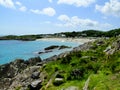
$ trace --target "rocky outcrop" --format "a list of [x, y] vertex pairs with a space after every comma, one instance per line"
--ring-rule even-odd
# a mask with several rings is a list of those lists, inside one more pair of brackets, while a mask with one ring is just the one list
[[89, 43], [85, 43], [77, 47], [73, 48], [72, 52], [83, 51], [88, 50], [92, 48], [93, 48], [92, 42], [87, 42]]
[[72, 48], [71, 47], [63, 45], [61, 45], [60, 47], [59, 45], [59, 50], [68, 48]]
[[47, 47], [43, 50], [50, 50], [55, 49], [59, 47], [58, 45], [53, 45], [48, 47]]
[[[41, 62], [41, 58], [40, 57], [36, 57], [34, 58], [30, 58], [29, 60], [25, 61], [22, 59], [18, 59], [14, 61], [7, 64], [1, 65], [0, 68], [0, 90], [10, 90], [8, 89], [14, 82], [15, 84], [17, 80], [16, 79], [21, 79], [19, 80], [24, 81], [28, 75], [24, 75], [20, 77], [19, 74], [21, 73], [27, 68], [35, 65], [39, 62]], [[35, 68], [33, 68], [27, 71], [30, 72], [30, 70], [34, 71], [32, 73], [34, 72]], [[16, 84], [12, 85], [15, 86], [15, 85]], [[30, 76], [32, 75], [31, 73]], [[18, 83], [17, 85], [19, 85]], [[35, 77], [35, 74], [34, 75]], [[17, 78], [16, 77], [17, 75]]]
[[51, 45], [53, 46], [46, 47], [45, 50], [49, 50], [56, 49], [61, 50], [62, 49], [71, 48], [71, 47], [63, 45], [60, 46], [56, 45]]
[[[29, 87], [32, 83], [33, 82], [39, 79], [40, 79], [40, 74], [41, 74], [39, 70], [40, 70], [41, 66], [35, 66], [37, 65], [33, 66], [27, 68], [13, 78], [12, 79], [14, 80], [8, 88], [7, 90], [13, 90], [19, 86], [22, 88], [19, 90], [26, 90], [28, 87], [29, 89]], [[34, 78], [32, 77], [33, 75], [34, 73]]]
[[41, 85], [42, 81], [40, 80], [36, 80], [32, 82], [30, 82], [32, 83], [28, 86], [29, 90], [41, 90], [39, 89], [43, 86]]
[[19, 59], [15, 60], [15, 61], [8, 64], [3, 64], [5, 65], [0, 66], [0, 77], [3, 78], [1, 77], [6, 78], [11, 78], [18, 74], [20, 72], [22, 71], [20, 70], [24, 70], [27, 66], [29, 63], [21, 59]]
[[58, 49], [59, 50], [68, 48], [72, 48], [71, 47], [63, 45], [59, 46], [57, 45], [54, 45], [47, 47], [43, 50], [45, 51], [39, 51], [38, 54], [43, 54], [51, 52], [53, 52], [54, 49]]
[[120, 39], [118, 39], [111, 44], [113, 45], [109, 45], [103, 52], [104, 52], [108, 55], [111, 55], [120, 50]]
[[38, 71], [34, 72], [33, 72], [31, 76], [32, 79], [38, 79], [40, 74], [40, 72]]
[[44, 50], [46, 51], [42, 51], [38, 52], [38, 54], [42, 54], [52, 52], [52, 50]]

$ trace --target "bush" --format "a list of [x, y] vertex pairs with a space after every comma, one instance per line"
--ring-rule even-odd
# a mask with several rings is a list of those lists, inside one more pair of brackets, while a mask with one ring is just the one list
[[69, 64], [71, 60], [72, 59], [70, 55], [68, 55], [62, 59], [61, 64]]

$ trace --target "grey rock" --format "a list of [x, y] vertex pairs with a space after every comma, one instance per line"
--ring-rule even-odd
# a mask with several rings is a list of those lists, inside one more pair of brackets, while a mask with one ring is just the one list
[[55, 81], [63, 81], [63, 78], [55, 78]]
[[71, 86], [65, 89], [61, 89], [64, 90], [79, 90], [78, 87], [74, 86]]
[[106, 52], [107, 52], [111, 50], [111, 46], [109, 46], [103, 51]]
[[29, 86], [30, 90], [38, 90], [42, 87], [41, 86], [42, 81], [40, 80], [35, 80], [37, 81], [33, 81]]
[[39, 72], [35, 71], [37, 72], [32, 73], [31, 78], [34, 79], [38, 79], [40, 74], [40, 72]]
[[43, 54], [45, 52], [40, 52], [42, 51], [38, 52], [38, 54]]
[[49, 50], [56, 49], [60, 46], [56, 45], [52, 45], [52, 46], [47, 47], [43, 50]]

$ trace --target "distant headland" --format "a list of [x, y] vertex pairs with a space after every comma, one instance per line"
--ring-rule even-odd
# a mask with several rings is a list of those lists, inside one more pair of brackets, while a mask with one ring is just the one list
[[30, 35], [10, 35], [2, 36], [1, 35], [0, 40], [17, 40], [28, 41], [32, 41], [43, 38], [75, 38], [90, 37], [112, 37], [120, 35], [120, 28], [116, 29], [115, 29], [107, 31], [93, 30], [86, 30], [78, 32], [75, 31], [71, 32], [63, 32], [51, 34], [38, 34], [34, 35], [36, 34]]

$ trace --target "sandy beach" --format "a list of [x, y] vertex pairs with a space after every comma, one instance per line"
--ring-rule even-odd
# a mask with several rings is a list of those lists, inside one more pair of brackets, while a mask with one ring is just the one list
[[89, 38], [43, 38], [41, 39], [37, 39], [37, 41], [43, 40], [44, 41], [54, 41], [67, 42], [72, 42], [81, 43], [79, 44], [84, 43], [94, 41], [97, 39]]

